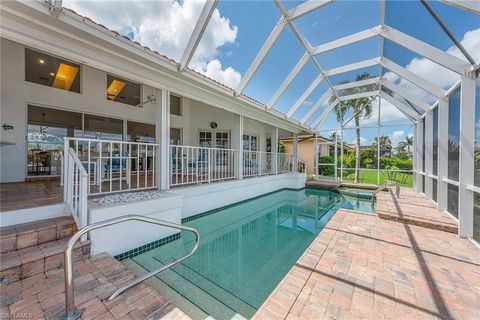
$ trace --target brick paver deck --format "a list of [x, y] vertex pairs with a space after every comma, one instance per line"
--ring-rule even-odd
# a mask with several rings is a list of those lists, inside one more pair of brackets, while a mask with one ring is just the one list
[[[115, 299], [109, 302], [107, 298], [118, 287], [135, 276], [122, 265], [122, 264], [107, 254], [101, 254], [75, 263], [75, 304], [82, 312], [82, 319], [189, 319], [186, 315], [164, 299], [159, 293], [144, 283], [131, 288]], [[0, 287], [1, 294], [0, 305], [0, 319], [60, 319], [65, 313], [65, 302], [63, 269], [55, 269]]]
[[266, 320], [275, 319], [428, 319], [433, 318], [480, 319], [480, 250], [468, 240], [459, 238], [454, 234], [403, 223], [380, 219], [376, 216], [340, 210], [327, 225], [258, 311], [253, 318]]
[[438, 210], [435, 204], [431, 201], [426, 199], [423, 195], [416, 192], [410, 188], [401, 188], [400, 197], [396, 197], [392, 189], [387, 192], [380, 192], [377, 196], [377, 213], [380, 218], [390, 220], [408, 223], [409, 224], [440, 230], [457, 234], [458, 232], [458, 223], [447, 214]]

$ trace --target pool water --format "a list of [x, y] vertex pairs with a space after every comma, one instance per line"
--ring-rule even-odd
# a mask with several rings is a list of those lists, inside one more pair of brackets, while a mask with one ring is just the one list
[[[305, 189], [297, 191], [284, 190], [228, 207], [184, 224], [197, 229], [201, 235], [201, 245], [194, 255], [181, 263], [157, 275], [163, 284], [185, 300], [191, 307], [216, 319], [247, 318], [251, 318], [277, 285], [339, 208], [344, 208], [369, 212], [376, 211], [371, 201], [344, 196], [337, 192], [322, 190]], [[183, 231], [179, 239], [132, 258], [138, 264], [147, 270], [151, 270], [189, 251], [193, 245], [194, 236]], [[195, 318], [201, 316], [192, 312], [189, 316]], [[178, 307], [188, 313], [189, 308]]]

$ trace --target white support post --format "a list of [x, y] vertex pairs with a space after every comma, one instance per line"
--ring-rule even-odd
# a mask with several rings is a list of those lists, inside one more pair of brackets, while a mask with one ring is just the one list
[[369, 59], [354, 63], [334, 68], [324, 71], [324, 75], [327, 76], [331, 76], [356, 70], [365, 68], [377, 65], [380, 63], [380, 59], [378, 56], [377, 58]]
[[432, 106], [425, 102], [423, 100], [412, 94], [411, 94], [399, 86], [391, 82], [384, 78], [380, 79], [380, 84], [385, 87], [393, 91], [404, 98], [405, 99], [416, 105], [422, 109], [426, 112], [430, 111], [431, 107]]
[[474, 209], [473, 204], [473, 192], [467, 189], [468, 184], [474, 186], [474, 153], [475, 131], [476, 85], [476, 80], [462, 75], [461, 84], [461, 99], [460, 122], [460, 139], [459, 172], [459, 237], [469, 237], [473, 236], [473, 213]]
[[275, 175], [278, 174], [278, 143], [279, 131], [277, 127], [275, 127], [271, 138], [271, 145], [273, 157], [272, 161], [273, 167], [273, 172]]
[[424, 171], [422, 167], [423, 163], [422, 150], [423, 152], [423, 123], [422, 121], [418, 121], [416, 125], [416, 137], [415, 141], [416, 145], [415, 151], [416, 149], [416, 169], [417, 173], [416, 184], [415, 188], [417, 192], [422, 193], [422, 187], [423, 175], [419, 173]]
[[412, 175], [413, 189], [416, 190], [417, 190], [418, 182], [418, 170], [417, 163], [418, 165], [417, 152], [417, 139], [416, 134], [417, 136], [417, 132], [416, 123], [414, 127], [413, 142], [412, 149], [413, 167], [412, 165], [413, 171], [414, 171]]
[[381, 30], [381, 26], [379, 25], [341, 38], [323, 44], [316, 47], [312, 49], [312, 54], [316, 55], [333, 50], [361, 41], [366, 40], [379, 35]]
[[169, 189], [170, 174], [170, 170], [169, 166], [170, 162], [170, 121], [169, 117], [170, 111], [170, 92], [164, 89], [158, 91], [157, 95], [161, 95], [161, 98], [156, 100], [161, 102], [157, 107], [156, 118], [156, 140], [159, 144], [157, 151], [155, 168], [157, 168], [156, 173], [157, 184], [160, 190], [165, 190]]
[[294, 162], [293, 167], [293, 171], [296, 172], [297, 172], [298, 158], [298, 134], [294, 133], [293, 136], [293, 160]]
[[438, 113], [438, 167], [437, 194], [437, 205], [439, 210], [443, 211], [447, 211], [447, 201], [448, 187], [447, 183], [442, 180], [448, 177], [448, 100], [439, 100]]
[[433, 113], [429, 111], [426, 115], [424, 125], [425, 123], [425, 175], [425, 194], [427, 199], [433, 199], [433, 182], [430, 176], [433, 172], [433, 129]]
[[244, 163], [243, 158], [243, 142], [244, 122], [244, 117], [243, 115], [239, 115], [239, 124], [238, 129], [239, 127], [238, 139], [237, 144], [238, 142], [238, 147], [237, 168], [237, 178], [241, 180], [242, 178], [243, 180], [243, 167]]

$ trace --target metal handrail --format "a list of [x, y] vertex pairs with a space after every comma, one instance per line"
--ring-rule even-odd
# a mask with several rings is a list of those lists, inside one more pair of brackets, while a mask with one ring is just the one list
[[112, 300], [126, 290], [153, 276], [158, 273], [175, 265], [193, 255], [199, 246], [200, 240], [200, 234], [196, 229], [169, 222], [140, 215], [127, 215], [120, 217], [107, 220], [91, 224], [81, 229], [70, 238], [66, 245], [64, 259], [65, 281], [66, 311], [66, 315], [65, 319], [71, 320], [80, 318], [81, 312], [79, 309], [75, 308], [74, 297], [73, 264], [72, 259], [74, 244], [80, 239], [82, 235], [93, 230], [128, 221], [133, 220], [141, 221], [187, 231], [194, 233], [196, 239], [195, 244], [191, 251], [187, 254], [159, 268], [149, 272], [137, 278], [131, 280], [119, 288], [110, 296], [108, 300]]
[[400, 188], [399, 184], [395, 181], [391, 181], [389, 180], [387, 181], [386, 181], [373, 192], [372, 197], [372, 203], [374, 203], [376, 198], [375, 196], [380, 192], [384, 190], [388, 187], [391, 186], [395, 186], [396, 188], [396, 196], [399, 197], [400, 195]]

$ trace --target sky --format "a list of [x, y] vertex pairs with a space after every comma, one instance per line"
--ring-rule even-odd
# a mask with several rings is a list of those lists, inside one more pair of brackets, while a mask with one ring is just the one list
[[[273, 1], [235, 0], [220, 0], [195, 53], [189, 67], [231, 87], [236, 88], [249, 66], [280, 17], [280, 13]], [[179, 61], [204, 4], [204, 0], [103, 0], [64, 0], [63, 5], [102, 24], [175, 60]], [[352, 1], [338, 0], [299, 18], [293, 22], [308, 43], [313, 47], [379, 25], [381, 8], [380, 1]], [[304, 50], [290, 28], [286, 27], [244, 91], [246, 95], [266, 104], [294, 66], [304, 54]], [[396, 1], [386, 0], [386, 24], [460, 58], [465, 59], [429, 14], [419, 1]], [[480, 16], [437, 1], [428, 1], [453, 33], [459, 39], [476, 61], [480, 61]], [[458, 76], [435, 63], [389, 41], [385, 41], [384, 54], [389, 59], [446, 90], [458, 80]], [[380, 56], [380, 39], [376, 37], [318, 55], [317, 59], [324, 70]], [[273, 107], [279, 111], [286, 112], [320, 73], [310, 60]], [[382, 99], [381, 115], [382, 123], [388, 124], [397, 123], [402, 126], [382, 129], [383, 133], [396, 141], [405, 137], [409, 132], [404, 124], [410, 122], [394, 107]], [[384, 68], [383, 76], [431, 105], [436, 98]], [[329, 87], [324, 79], [292, 116], [300, 120]], [[366, 69], [338, 75], [329, 78], [333, 85], [346, 81], [354, 81], [358, 73], [367, 72], [374, 76], [379, 76], [380, 68], [375, 66]], [[320, 129], [337, 128], [338, 124], [334, 115], [329, 115]], [[376, 99], [373, 103], [377, 116], [362, 120], [362, 124], [370, 125], [376, 123], [379, 103]], [[373, 130], [363, 130], [362, 137], [365, 143], [373, 141]], [[296, 6], [302, 1], [281, 1], [287, 10]], [[323, 112], [324, 104], [306, 123], [311, 124]]]

